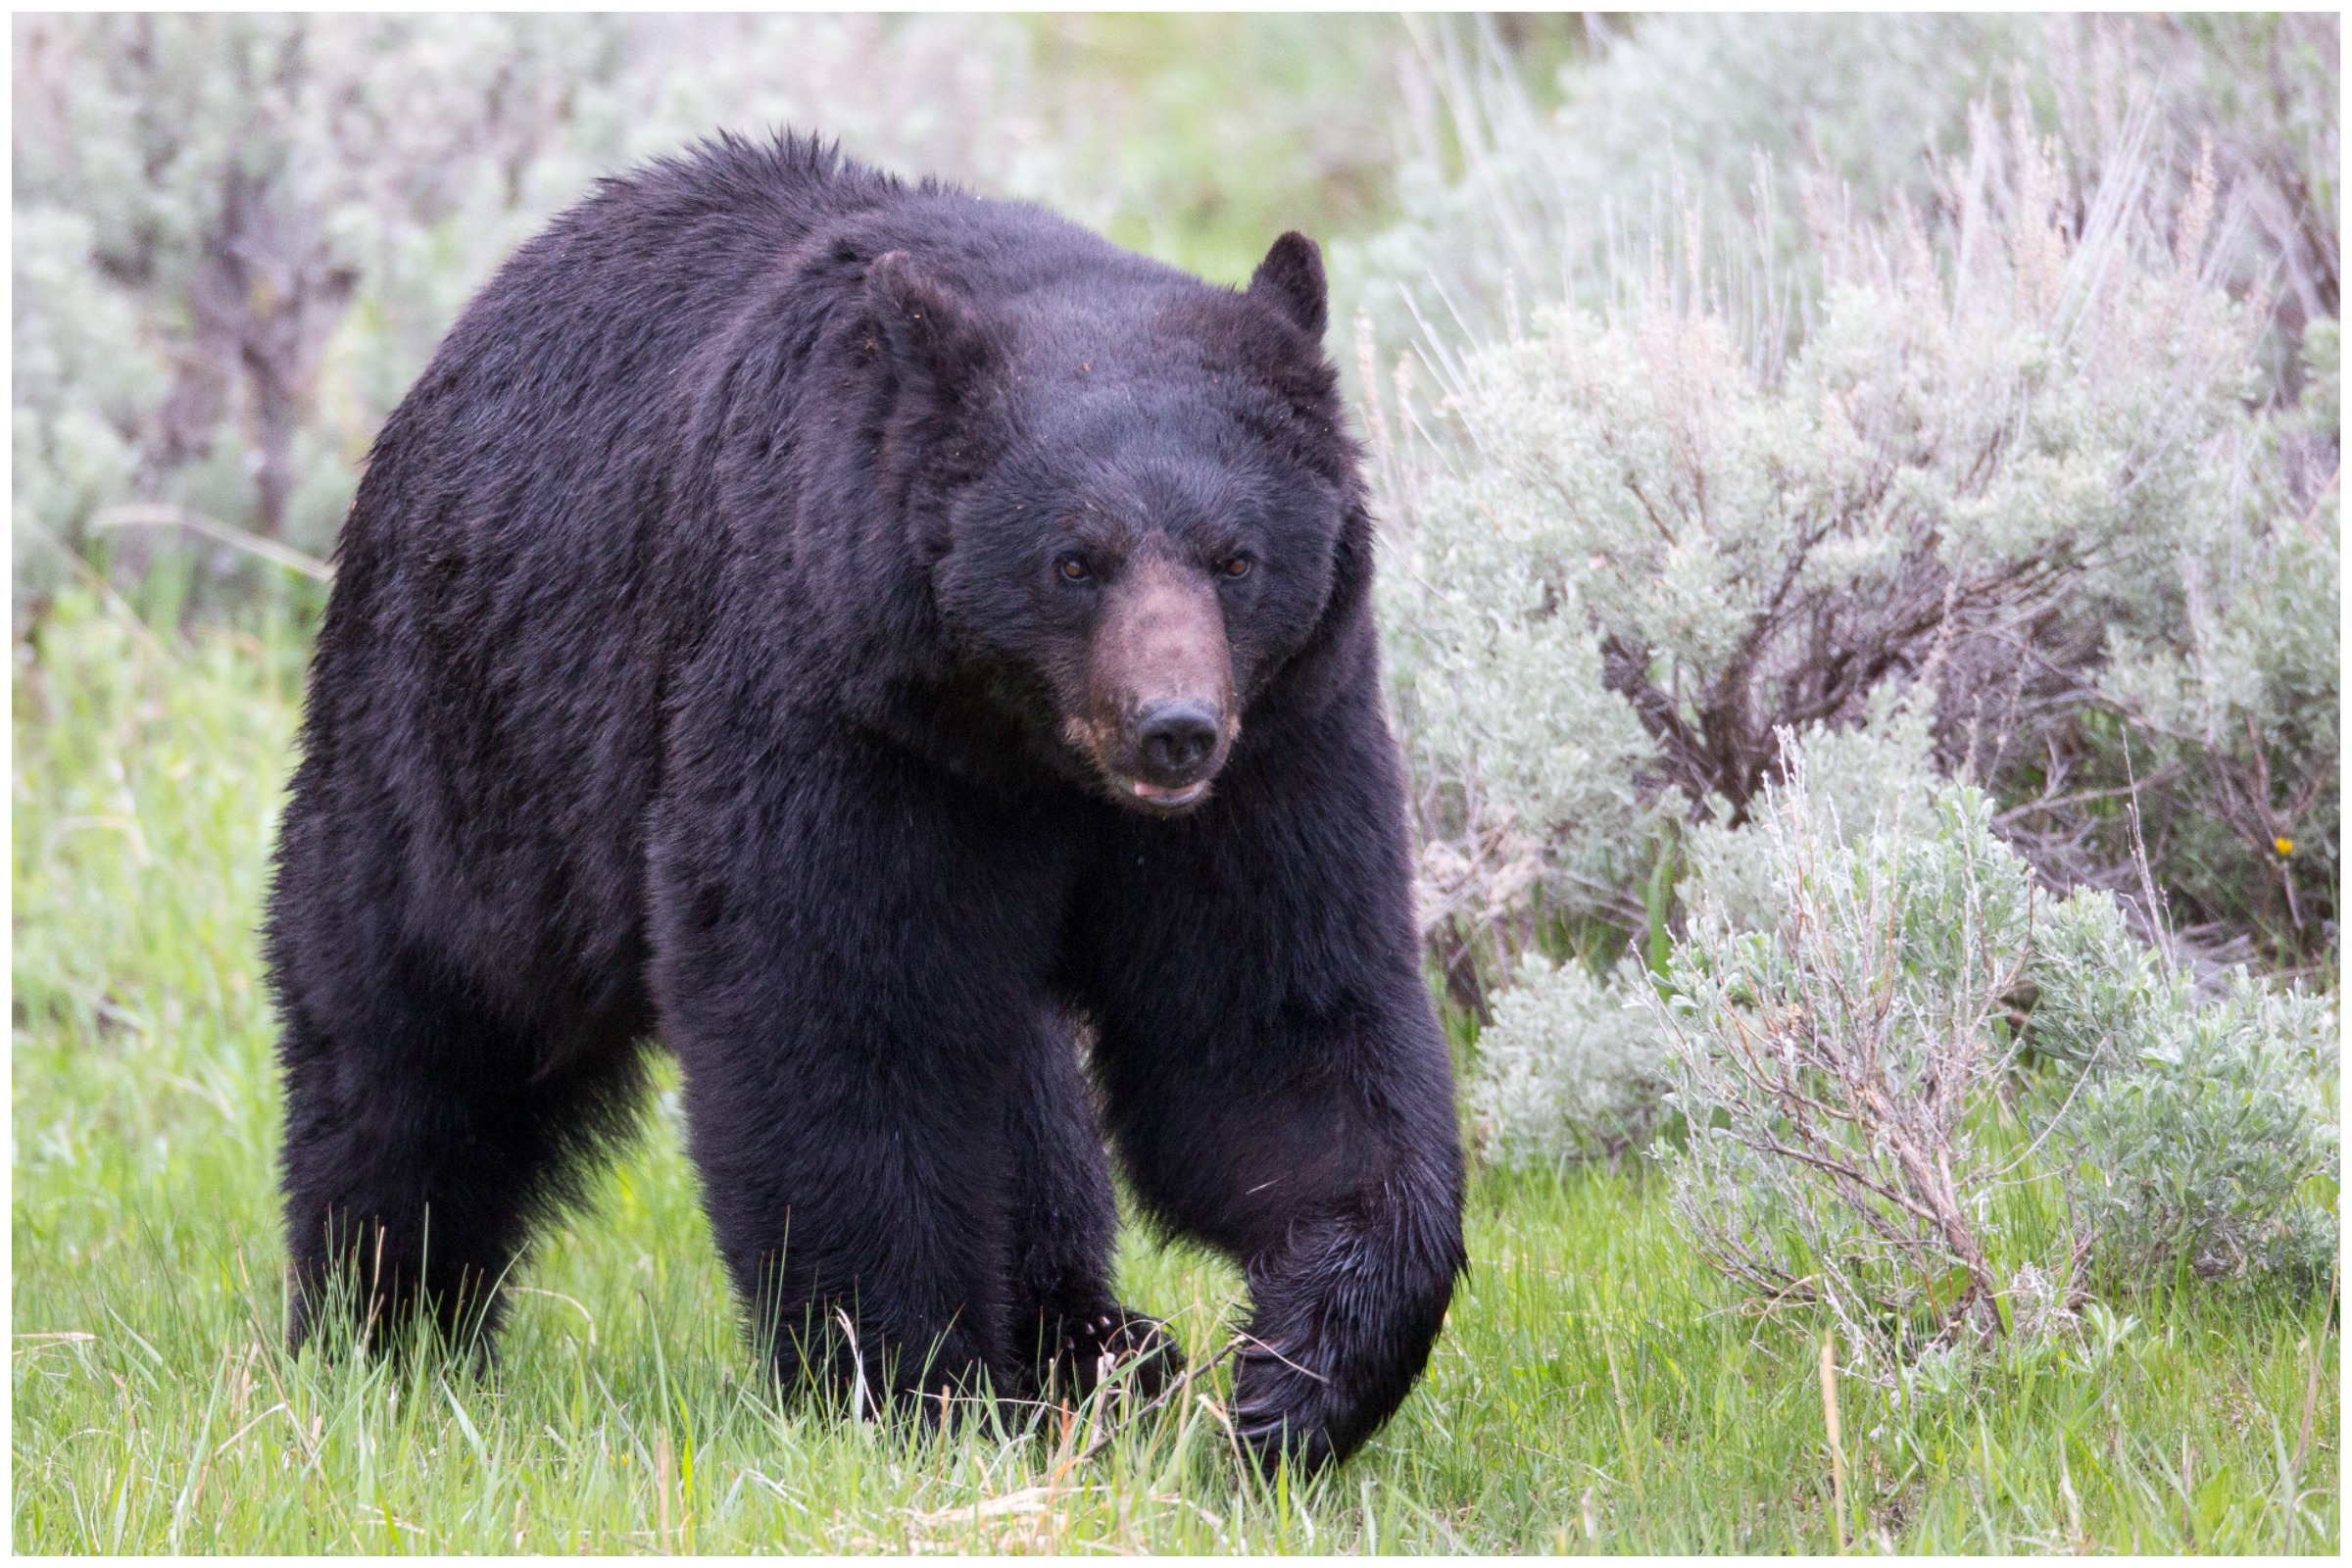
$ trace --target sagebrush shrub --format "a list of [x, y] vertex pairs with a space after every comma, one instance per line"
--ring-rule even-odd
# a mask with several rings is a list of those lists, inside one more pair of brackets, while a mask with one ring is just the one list
[[2035, 932], [2030, 977], [2035, 990], [2028, 1039], [2062, 1065], [2044, 1109], [2085, 1250], [2113, 1272], [2147, 1278], [2180, 1263], [2205, 1278], [2260, 1271], [2324, 1276], [2335, 1257], [2338, 1221], [2331, 1202], [2340, 1177], [2336, 1081], [2338, 1033], [2333, 999], [2268, 987], [2236, 974], [2221, 998], [2201, 1003], [2193, 986], [2131, 932], [2111, 896], [2087, 890], [2052, 909]]
[[[1650, 996], [1684, 1141], [1662, 1147], [1679, 1218], [1709, 1260], [1767, 1298], [1820, 1299], [1860, 1331], [1901, 1337], [2006, 1332], [2027, 1307], [2041, 1320], [2070, 1308], [2093, 1283], [2154, 1278], [2177, 1266], [2206, 1277], [2259, 1273], [2324, 1276], [2335, 1253], [2337, 1028], [2331, 1000], [2232, 975], [2212, 999], [2135, 934], [2104, 889], [2052, 899], [1992, 830], [1989, 801], [1969, 785], [1901, 786], [1860, 827], [1845, 824], [1815, 782], [1830, 770], [1792, 747], [1787, 782], [1768, 791], [1749, 826], [1722, 837], [1740, 848], [1728, 900], [1699, 872], [1690, 933], [1676, 948], [1663, 1000]], [[1513, 1060], [1509, 1082], [1542, 1083], [1579, 1061], [1565, 1050], [1548, 1061]], [[1576, 1087], [1552, 1085], [1546, 1107], [1579, 1104]], [[1514, 992], [1496, 1005], [1519, 1016]]]
[[1565, 1159], [1611, 1158], [1647, 1147], [1660, 1122], [1667, 1084], [1665, 1040], [1642, 996], [1651, 980], [1640, 958], [1628, 956], [1605, 980], [1597, 980], [1577, 960], [1555, 964], [1539, 954], [1529, 956], [1514, 987], [1495, 1002], [1494, 1019], [1480, 1034], [1481, 1070], [1468, 1095], [1483, 1153], [1504, 1165], [1545, 1164]]
[[[1660, 988], [1620, 982], [1652, 1025], [1597, 1030], [1605, 992], [1538, 967], [1535, 995], [1503, 994], [1504, 1052], [1485, 1067], [1478, 1104], [1499, 1121], [1488, 1143], [1516, 1160], [1605, 1152], [1590, 1134], [1598, 1106], [1620, 1127], [1642, 1114], [1624, 1096], [1662, 1066], [1670, 1092], [1647, 1114], [1676, 1135], [1660, 1142], [1678, 1215], [1704, 1256], [1765, 1299], [1818, 1299], [1881, 1346], [2048, 1325], [2093, 1288], [2167, 1274], [2324, 1276], [2335, 1257], [2339, 1168], [2334, 999], [2230, 974], [2212, 997], [2132, 930], [2114, 897], [2099, 888], [2054, 898], [1992, 830], [1992, 806], [1977, 789], [1936, 780], [1898, 712], [1870, 731], [1789, 745], [1786, 781], [1767, 790], [1747, 826], [1692, 834], [1692, 915]], [[1857, 820], [1839, 809], [1878, 797]]]
[[[1652, 289], [1605, 316], [1563, 307], [1540, 312], [1526, 336], [1475, 349], [1453, 370], [1442, 410], [1448, 450], [1399, 441], [1392, 504], [1403, 511], [1387, 607], [1398, 701], [1442, 837], [1471, 842], [1511, 830], [1543, 848], [1557, 897], [1617, 914], [1662, 792], [1685, 813], [1740, 819], [1776, 765], [1776, 730], [1859, 725], [1881, 686], [1932, 691], [1943, 760], [2046, 809], [2069, 788], [2039, 740], [2095, 705], [2226, 753], [2249, 716], [2271, 737], [2267, 777], [2302, 792], [2264, 810], [2265, 848], [2331, 812], [2332, 657], [2310, 633], [2333, 603], [2332, 573], [2311, 558], [2332, 524], [2278, 518], [2288, 493], [2262, 417], [2245, 410], [2262, 314], [2205, 281], [2213, 190], [2198, 185], [2176, 214], [2139, 213], [2109, 189], [2085, 193], [2097, 229], [2076, 234], [2056, 220], [2073, 196], [2044, 149], [1980, 120], [1974, 205], [1933, 234], [1905, 214], [1877, 228], [1824, 215], [1818, 241], [1832, 283], [1817, 328], [1783, 368], [1753, 365], [1722, 317]], [[2215, 590], [2277, 582], [2295, 602], [2259, 635], [2233, 632]], [[2044, 868], [2068, 882], [2093, 879], [2053, 842]]]
[[2034, 901], [2030, 872], [1991, 833], [1989, 802], [1965, 786], [1938, 793], [1915, 818], [1889, 812], [1853, 837], [1823, 829], [1801, 758], [1792, 757], [1787, 782], [1766, 791], [1745, 833], [1767, 847], [1774, 914], [1760, 929], [1733, 919], [1700, 892], [1659, 1008], [1669, 1046], [1668, 1068], [1687, 1142], [1666, 1154], [1676, 1214], [1708, 1260], [1771, 1299], [1818, 1299], [1860, 1333], [1995, 1336], [2016, 1269], [2053, 1262], [2005, 1231], [1993, 1191], [2015, 1162], [1984, 1137], [1985, 1088], [2009, 1069], [2015, 1049], [2005, 1002], [2026, 971]]
[[[1455, 999], [1488, 1015], [1470, 1096], [1488, 1153], [1510, 1163], [1617, 1154], [1635, 1129], [1666, 1126], [1679, 1213], [1709, 1257], [1770, 1298], [1818, 1298], [1866, 1332], [1982, 1333], [2069, 1309], [2095, 1264], [2124, 1275], [2303, 1267], [2332, 1243], [2333, 1109], [2314, 1063], [2333, 1056], [2320, 1003], [2230, 973], [2230, 962], [2331, 968], [2337, 850], [2337, 338], [2333, 321], [2332, 175], [2290, 201], [2302, 169], [2331, 172], [2333, 133], [2291, 28], [2161, 37], [2147, 29], [2041, 32], [2011, 101], [2046, 103], [2064, 134], [1946, 94], [1962, 56], [1907, 64], [1934, 91], [1886, 111], [1947, 126], [1948, 155], [1789, 179], [1803, 222], [1759, 210], [1752, 236], [1722, 224], [1725, 165], [1707, 164], [1643, 229], [1575, 194], [1606, 183], [1570, 130], [1664, 48], [1708, 53], [1748, 24], [1690, 24], [1615, 44], [1554, 127], [1469, 116], [1466, 176], [1443, 202], [1415, 193], [1417, 234], [1485, 235], [1420, 257], [1449, 312], [1388, 367], [1359, 323], [1359, 370], [1388, 524], [1384, 625], [1424, 836], [1424, 922]], [[2183, 73], [2198, 52], [2266, 64], [2280, 92], [2265, 106], [2198, 99], [2248, 72]], [[2126, 90], [2135, 59], [2169, 62], [2147, 95]], [[1508, 92], [1461, 78], [1452, 94], [1509, 109]]]
[[[1827, 290], [1808, 333], [1786, 360], [1762, 354], [1706, 287], [1696, 247], [1644, 277], [1619, 278], [1609, 310], [1554, 304], [1457, 355], [1433, 340], [1384, 370], [1362, 325], [1358, 354], [1388, 524], [1384, 607], [1392, 681], [1424, 834], [1423, 918], [1454, 998], [1491, 1017], [1472, 1091], [1487, 1149], [1513, 1162], [1614, 1151], [1660, 1042], [1619, 1018], [1596, 977], [1704, 899], [1733, 925], [1771, 928], [1773, 856], [1746, 825], [1779, 775], [1782, 729], [1823, 760], [1811, 797], [1860, 832], [1886, 807], [1913, 823], [1945, 778], [1982, 787], [1990, 830], [2055, 893], [2104, 887], [2127, 895], [2137, 934], [2187, 954], [2209, 991], [2230, 961], [2331, 962], [2337, 830], [2334, 338], [2328, 322], [2309, 330], [2303, 409], [2262, 403], [2265, 303], [2228, 288], [2234, 204], [2207, 160], [2180, 186], [2153, 178], [2153, 121], [2133, 120], [2086, 187], [2025, 122], [1979, 111], [1940, 206], [1865, 218], [1814, 188], [1808, 244]], [[1583, 973], [1528, 967], [1568, 951]]]

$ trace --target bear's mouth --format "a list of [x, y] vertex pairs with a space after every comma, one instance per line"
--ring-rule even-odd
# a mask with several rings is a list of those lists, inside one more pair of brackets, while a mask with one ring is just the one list
[[1118, 778], [1117, 786], [1143, 804], [1162, 809], [1178, 809], [1194, 805], [1207, 794], [1211, 782], [1206, 778], [1176, 789], [1152, 784], [1137, 778]]

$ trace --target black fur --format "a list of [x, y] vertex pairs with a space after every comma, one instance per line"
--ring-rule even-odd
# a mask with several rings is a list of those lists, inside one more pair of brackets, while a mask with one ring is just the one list
[[[1255, 1301], [1235, 1414], [1263, 1456], [1342, 1457], [1389, 1416], [1424, 1365], [1460, 1265], [1461, 1174], [1447, 1056], [1418, 971], [1399, 764], [1379, 702], [1364, 497], [1320, 334], [1323, 273], [1311, 241], [1286, 235], [1243, 294], [1128, 254], [1040, 210], [895, 182], [792, 138], [764, 148], [727, 139], [608, 184], [520, 251], [472, 304], [382, 432], [343, 534], [267, 931], [289, 1109], [283, 1167], [300, 1342], [347, 1279], [377, 1317], [423, 1299], [445, 1326], [495, 1326], [498, 1279], [598, 1148], [633, 1122], [652, 1038], [683, 1059], [692, 1150], [724, 1259], [788, 1374], [845, 1310], [864, 1363], [903, 1400], [985, 1375], [1001, 1390], [1164, 1343], [1109, 1297], [1113, 1198], [1075, 1033], [1092, 1024], [1091, 1073], [1115, 1147], [1152, 1216], [1245, 1262]], [[1074, 540], [1102, 558], [1256, 564], [1215, 578], [1241, 728], [1208, 799], [1185, 813], [1121, 805], [1069, 732], [1068, 693], [1102, 622], [1054, 566]]]

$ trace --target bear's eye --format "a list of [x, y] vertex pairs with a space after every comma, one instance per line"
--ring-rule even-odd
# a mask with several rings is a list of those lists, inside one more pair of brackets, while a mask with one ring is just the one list
[[1253, 560], [1246, 555], [1236, 555], [1220, 563], [1216, 569], [1220, 575], [1233, 579], [1238, 579], [1248, 576], [1253, 565]]
[[1079, 582], [1091, 579], [1094, 571], [1084, 559], [1074, 555], [1060, 558], [1055, 564], [1057, 573], [1064, 581]]

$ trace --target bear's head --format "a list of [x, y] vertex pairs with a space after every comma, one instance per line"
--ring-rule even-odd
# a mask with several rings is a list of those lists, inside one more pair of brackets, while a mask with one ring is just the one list
[[868, 300], [924, 420], [906, 437], [961, 458], [963, 473], [941, 493], [926, 542], [933, 597], [957, 658], [987, 701], [1009, 713], [1054, 769], [1127, 808], [1163, 816], [1187, 812], [1207, 799], [1256, 703], [1313, 637], [1332, 607], [1345, 534], [1364, 528], [1356, 449], [1345, 433], [1334, 374], [1319, 346], [1326, 316], [1324, 272], [1314, 242], [1293, 232], [1276, 243], [1245, 291], [1223, 290], [1103, 246], [1006, 301], [954, 286], [901, 251], [880, 257], [867, 273]]

